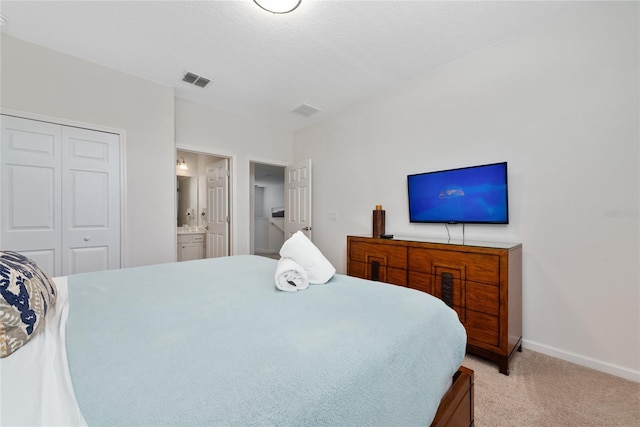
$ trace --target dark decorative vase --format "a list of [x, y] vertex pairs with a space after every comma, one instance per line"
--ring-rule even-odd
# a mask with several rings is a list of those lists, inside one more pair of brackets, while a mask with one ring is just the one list
[[385, 234], [385, 211], [383, 210], [381, 205], [376, 205], [376, 209], [374, 210], [372, 215], [373, 219], [373, 231], [372, 236], [375, 238], [380, 238], [380, 236]]

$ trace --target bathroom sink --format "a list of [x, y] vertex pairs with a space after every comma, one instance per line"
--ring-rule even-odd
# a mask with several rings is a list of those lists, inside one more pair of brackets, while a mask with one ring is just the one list
[[178, 227], [177, 228], [177, 234], [201, 234], [206, 232], [206, 229], [203, 227], [198, 227], [192, 226], [194, 227], [184, 226], [180, 226]]

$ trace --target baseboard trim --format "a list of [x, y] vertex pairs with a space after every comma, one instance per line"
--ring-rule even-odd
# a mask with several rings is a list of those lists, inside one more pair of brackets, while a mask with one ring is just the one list
[[528, 340], [524, 339], [522, 342], [523, 348], [528, 349], [553, 357], [613, 375], [636, 382], [640, 382], [640, 371], [634, 370], [599, 360], [594, 359], [570, 352], [569, 352]]

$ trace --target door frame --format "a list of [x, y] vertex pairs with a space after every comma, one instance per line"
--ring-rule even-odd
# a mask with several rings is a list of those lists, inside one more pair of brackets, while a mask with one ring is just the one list
[[[206, 148], [192, 146], [184, 144], [176, 144], [174, 152], [177, 161], [177, 150], [185, 151], [197, 154], [221, 158], [225, 158], [229, 160], [229, 177], [228, 196], [230, 224], [229, 225], [229, 247], [228, 256], [234, 255], [234, 248], [235, 232], [237, 225], [237, 215], [234, 203], [237, 197], [236, 190], [235, 168], [236, 160], [236, 155], [227, 153], [221, 153], [217, 151], [204, 149]], [[177, 233], [174, 232], [174, 240], [175, 256], [177, 260]], [[174, 194], [176, 193], [177, 187], [176, 180], [174, 180]], [[177, 211], [176, 201], [174, 197], [174, 212]], [[174, 166], [175, 169], [175, 161]]]
[[[126, 154], [127, 150], [126, 133], [125, 129], [116, 128], [78, 121], [56, 117], [2, 107], [0, 107], [0, 114], [20, 118], [50, 123], [60, 125], [87, 129], [102, 132], [110, 133], [118, 135], [120, 140], [119, 152], [120, 208], [120, 264], [121, 268], [127, 267], [127, 229], [128, 225], [127, 220], [127, 193]], [[2, 184], [1, 181], [2, 174], [0, 174], [0, 189]]]

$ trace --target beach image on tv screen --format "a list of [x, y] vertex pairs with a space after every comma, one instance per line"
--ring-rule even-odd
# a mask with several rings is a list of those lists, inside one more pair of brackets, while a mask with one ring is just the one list
[[452, 170], [409, 176], [408, 181], [411, 222], [469, 222], [506, 223], [508, 218], [506, 169], [506, 163], [476, 167]]

